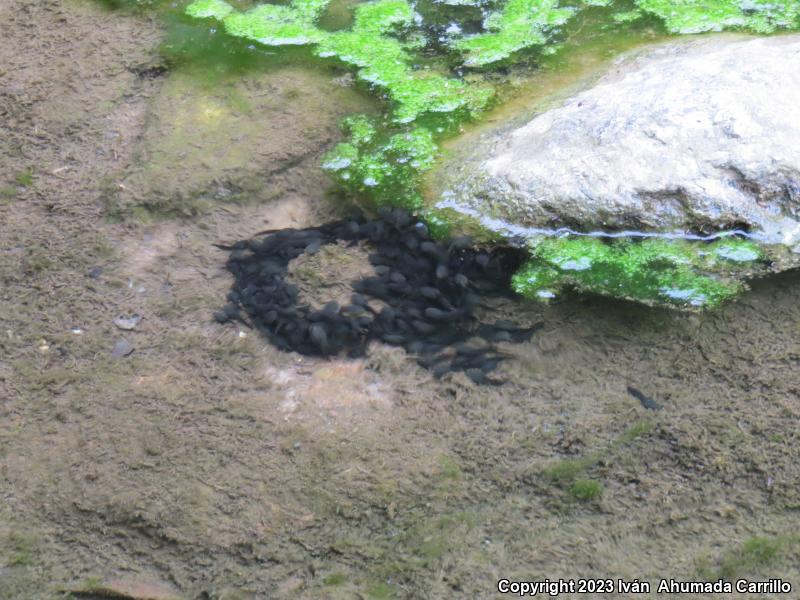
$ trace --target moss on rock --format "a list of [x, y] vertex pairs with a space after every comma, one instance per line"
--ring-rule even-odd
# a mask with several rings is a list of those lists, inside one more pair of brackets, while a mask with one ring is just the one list
[[197, 0], [187, 7], [186, 12], [188, 15], [196, 18], [215, 18], [221, 20], [230, 14], [235, 9], [229, 4], [221, 0]]
[[421, 175], [432, 167], [437, 151], [432, 132], [422, 126], [390, 135], [378, 134], [373, 122], [366, 117], [359, 115], [345, 120], [345, 126], [350, 136], [350, 141], [339, 144], [324, 157], [323, 165], [343, 187], [358, 195], [367, 197], [380, 206], [402, 205], [412, 211], [422, 208], [422, 198], [418, 191]]
[[542, 238], [531, 245], [532, 260], [513, 277], [513, 287], [519, 293], [529, 298], [543, 300], [554, 298], [564, 287], [572, 287], [581, 291], [635, 300], [649, 304], [664, 304], [684, 308], [714, 307], [742, 292], [743, 284], [729, 274], [755, 267], [754, 263], [762, 258], [762, 251], [758, 245], [748, 240], [730, 238], [708, 243], [692, 242], [685, 240], [649, 239], [638, 241], [626, 239], [607, 241], [598, 238], [576, 237]]

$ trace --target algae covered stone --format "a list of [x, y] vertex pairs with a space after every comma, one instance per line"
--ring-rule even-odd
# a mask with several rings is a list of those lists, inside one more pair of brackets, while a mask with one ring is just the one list
[[[798, 132], [779, 121], [797, 107], [797, 65], [782, 62], [792, 51], [787, 41], [760, 42], [738, 53], [733, 42], [673, 45], [623, 65], [616, 76], [608, 75], [598, 88], [533, 121], [499, 142], [488, 158], [484, 152], [461, 163], [452, 161], [435, 176], [446, 184], [431, 206], [420, 191], [423, 174], [434, 166], [440, 139], [482, 114], [495, 96], [485, 77], [464, 77], [453, 65], [484, 68], [513, 61], [527, 48], [553, 52], [561, 27], [589, 6], [620, 28], [646, 15], [660, 17], [669, 31], [680, 33], [737, 29], [768, 32], [800, 26], [798, 3], [787, 1], [634, 0], [625, 4], [603, 0], [444, 1], [450, 11], [474, 11], [448, 25], [439, 56], [433, 57], [426, 7], [402, 0], [374, 0], [357, 4], [348, 29], [329, 30], [317, 24], [330, 0], [295, 0], [287, 4], [259, 4], [242, 11], [221, 0], [194, 0], [185, 11], [192, 17], [221, 20], [228, 34], [272, 47], [306, 45], [314, 55], [352, 68], [358, 80], [386, 101], [384, 118], [351, 117], [343, 125], [350, 138], [326, 154], [322, 165], [350, 195], [376, 205], [401, 205], [425, 215], [434, 231], [481, 230], [483, 239], [495, 242], [505, 237], [528, 240], [533, 261], [514, 283], [520, 291], [541, 299], [566, 286], [649, 302], [712, 306], [740, 291], [742, 282], [771, 261], [779, 270], [795, 263], [795, 254], [761, 248], [768, 244], [790, 250], [799, 245], [795, 207], [797, 161], [785, 142]], [[611, 233], [611, 242], [558, 237], [557, 249], [536, 240], [572, 227], [577, 232]], [[662, 243], [648, 239], [629, 245], [628, 229], [672, 236]], [[721, 232], [730, 239], [711, 253], [700, 247]], [[586, 256], [559, 262], [558, 256], [590, 249], [595, 261]], [[762, 245], [753, 251], [740, 236], [747, 235]], [[483, 13], [482, 26], [475, 28], [476, 7]], [[740, 95], [749, 96], [749, 104], [736, 104]], [[618, 273], [610, 267], [628, 265]], [[608, 276], [594, 277], [604, 268]], [[505, 143], [509, 152], [497, 151]]]
[[[736, 293], [744, 280], [767, 270], [780, 270], [800, 264], [800, 121], [800, 35], [755, 39], [723, 36], [688, 42], [673, 42], [627, 56], [590, 89], [569, 98], [563, 105], [532, 117], [523, 117], [477, 139], [465, 138], [455, 157], [436, 170], [431, 180], [440, 182], [432, 196], [437, 207], [465, 215], [483, 227], [527, 242], [535, 262], [514, 281], [517, 289], [535, 298], [555, 294], [564, 286], [656, 303], [712, 306]], [[590, 234], [589, 239], [567, 233]]]
[[446, 181], [442, 195], [454, 203], [515, 224], [533, 227], [574, 227], [585, 230], [687, 231], [703, 233], [747, 228], [766, 242], [792, 244], [800, 243], [800, 118], [800, 35], [771, 38], [743, 39], [726, 37], [663, 45], [627, 58], [592, 87], [555, 108], [481, 141], [465, 140], [475, 151], [462, 160], [449, 163], [441, 172]]

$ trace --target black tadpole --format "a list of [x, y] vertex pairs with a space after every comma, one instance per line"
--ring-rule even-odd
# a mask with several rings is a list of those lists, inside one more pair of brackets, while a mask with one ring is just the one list
[[629, 385], [627, 388], [628, 393], [639, 401], [643, 407], [647, 409], [656, 411], [660, 410], [664, 407], [652, 398], [646, 395], [638, 389]]
[[[503, 382], [487, 377], [504, 359], [495, 342], [526, 342], [542, 324], [524, 328], [506, 320], [489, 324], [479, 323], [474, 311], [483, 295], [509, 295], [510, 277], [526, 257], [520, 249], [502, 247], [480, 250], [472, 249], [470, 237], [462, 237], [440, 243], [431, 240], [427, 227], [402, 209], [380, 210], [378, 219], [368, 220], [360, 217], [306, 229], [269, 230], [248, 240], [216, 246], [230, 252], [226, 267], [235, 277], [226, 305], [214, 314], [215, 321], [240, 320], [261, 332], [278, 348], [307, 355], [328, 356], [346, 353], [349, 357], [363, 356], [370, 340], [401, 346], [437, 378], [454, 371], [463, 371], [474, 383], [496, 385]], [[302, 254], [317, 252], [321, 246], [341, 240], [369, 245], [374, 274], [351, 283], [351, 304], [341, 306], [333, 300], [317, 311], [298, 301], [298, 289], [285, 281], [290, 261]], [[384, 305], [380, 312], [368, 304], [370, 300], [380, 300]], [[472, 342], [483, 337], [479, 346]]]

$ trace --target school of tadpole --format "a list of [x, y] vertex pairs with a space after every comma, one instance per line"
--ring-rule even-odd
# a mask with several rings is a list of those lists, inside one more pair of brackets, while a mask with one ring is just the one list
[[[353, 358], [365, 355], [371, 341], [401, 346], [436, 377], [462, 370], [474, 383], [499, 384], [503, 381], [489, 376], [506, 356], [496, 343], [528, 341], [542, 323], [524, 327], [506, 320], [482, 324], [475, 314], [483, 296], [511, 295], [508, 281], [524, 259], [524, 251], [511, 247], [475, 248], [467, 235], [441, 242], [433, 241], [426, 225], [402, 209], [382, 209], [374, 220], [361, 216], [312, 228], [273, 230], [220, 248], [231, 251], [226, 266], [235, 278], [226, 305], [213, 316], [220, 323], [235, 319], [265, 334], [277, 348], [307, 355], [328, 356], [343, 354]], [[339, 241], [367, 245], [374, 274], [349, 283], [354, 293], [345, 307], [332, 300], [319, 310], [302, 301], [297, 287], [286, 281], [291, 261], [305, 253], [316, 253], [321, 246]]]

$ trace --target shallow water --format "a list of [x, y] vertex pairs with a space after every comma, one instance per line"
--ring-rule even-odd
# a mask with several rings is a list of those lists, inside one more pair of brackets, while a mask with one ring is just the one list
[[[366, 360], [320, 360], [279, 352], [250, 331], [210, 322], [231, 284], [216, 243], [246, 238], [263, 229], [315, 226], [336, 217], [342, 202], [324, 195], [329, 185], [319, 167], [320, 149], [341, 140], [336, 121], [352, 109], [377, 108], [366, 94], [332, 81], [345, 73], [287, 63], [246, 65], [236, 87], [226, 66], [219, 79], [196, 78], [181, 63], [154, 77], [137, 74], [164, 63], [156, 48], [172, 39], [157, 17], [106, 12], [93, 3], [25, 0], [0, 8], [1, 161], [8, 189], [0, 200], [0, 478], [0, 599], [62, 598], [62, 590], [132, 585], [157, 587], [183, 598], [492, 598], [498, 578], [621, 577], [626, 579], [780, 577], [800, 586], [798, 429], [800, 418], [800, 313], [797, 272], [755, 282], [751, 292], [717, 312], [692, 315], [593, 297], [570, 297], [548, 306], [501, 299], [482, 308], [482, 318], [546, 324], [530, 343], [507, 348], [502, 387], [478, 387], [459, 374], [436, 381], [398, 349], [374, 344]], [[272, 124], [255, 142], [243, 173], [262, 178], [277, 191], [256, 203], [217, 197], [218, 185], [245, 180], [230, 166], [209, 185], [193, 154], [172, 159], [176, 187], [195, 179], [211, 189], [200, 215], [120, 222], [107, 219], [108, 196], [149, 164], [155, 132], [171, 130], [173, 122], [152, 123], [210, 96], [233, 118], [247, 111], [234, 91], [268, 95], [257, 107]], [[302, 294], [327, 299], [364, 268], [364, 257], [345, 247], [294, 273]], [[122, 332], [112, 323], [119, 313], [144, 316], [134, 332]], [[109, 354], [122, 336], [135, 350], [118, 361]], [[627, 391], [629, 385], [664, 408], [653, 412]], [[188, 143], [204, 146], [200, 130]]]

